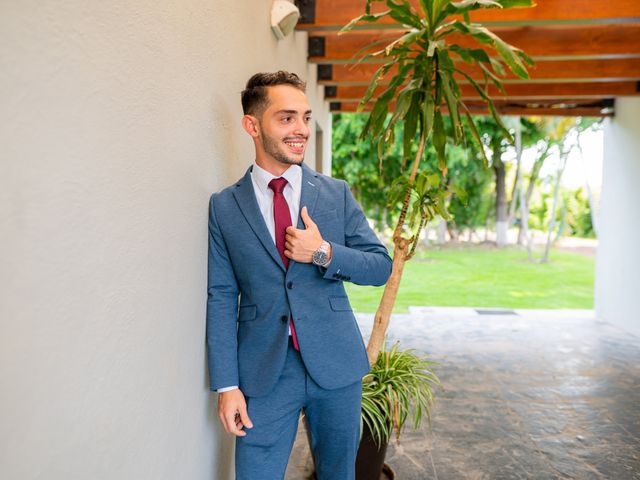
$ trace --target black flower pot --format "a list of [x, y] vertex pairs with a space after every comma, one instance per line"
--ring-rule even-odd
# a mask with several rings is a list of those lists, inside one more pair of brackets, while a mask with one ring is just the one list
[[395, 478], [393, 471], [384, 463], [388, 442], [385, 442], [379, 446], [375, 442], [367, 425], [364, 422], [363, 429], [363, 433], [356, 459], [356, 480], [370, 480], [391, 479]]

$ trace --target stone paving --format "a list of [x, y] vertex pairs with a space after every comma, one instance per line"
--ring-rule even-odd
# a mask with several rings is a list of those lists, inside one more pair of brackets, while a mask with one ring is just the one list
[[[592, 311], [544, 310], [489, 311], [485, 309], [411, 308], [408, 315], [394, 315], [389, 332], [389, 342], [400, 340], [403, 348], [413, 348], [439, 362], [437, 371], [445, 389], [438, 393], [431, 430], [425, 425], [416, 432], [406, 427], [398, 443], [392, 440], [386, 458], [400, 480], [600, 479], [640, 480], [640, 339], [608, 324], [595, 320]], [[296, 441], [286, 476], [289, 480], [308, 478], [310, 464], [306, 436], [301, 432]], [[372, 315], [358, 314], [358, 321], [366, 338], [371, 328]]]

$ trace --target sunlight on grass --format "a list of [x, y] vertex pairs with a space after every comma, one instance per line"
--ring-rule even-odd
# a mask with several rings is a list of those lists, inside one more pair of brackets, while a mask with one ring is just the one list
[[[434, 249], [419, 254], [406, 264], [394, 312], [399, 313], [406, 312], [409, 306], [445, 306], [558, 309], [593, 309], [593, 298], [595, 258], [578, 253], [556, 250], [552, 251], [550, 264], [529, 263], [526, 251], [514, 248], [500, 250], [484, 246], [476, 247], [449, 247]], [[345, 284], [354, 310], [361, 312], [376, 312], [384, 287], [367, 287]]]
[[509, 291], [508, 294], [509, 296], [519, 298], [523, 298], [527, 297], [529, 298], [536, 297], [540, 298], [545, 296], [544, 293], [540, 292], [536, 292], [516, 291]]

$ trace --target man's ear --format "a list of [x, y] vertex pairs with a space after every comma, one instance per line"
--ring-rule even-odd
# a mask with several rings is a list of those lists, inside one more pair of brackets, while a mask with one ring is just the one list
[[251, 115], [243, 115], [241, 123], [243, 127], [248, 134], [255, 138], [259, 136], [260, 134], [257, 118]]

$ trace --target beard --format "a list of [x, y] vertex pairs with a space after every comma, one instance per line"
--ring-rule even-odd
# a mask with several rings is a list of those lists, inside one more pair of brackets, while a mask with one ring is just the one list
[[265, 152], [282, 164], [291, 165], [300, 165], [303, 161], [304, 155], [299, 159], [289, 156], [284, 149], [283, 143], [278, 139], [267, 134], [263, 131], [263, 147]]

